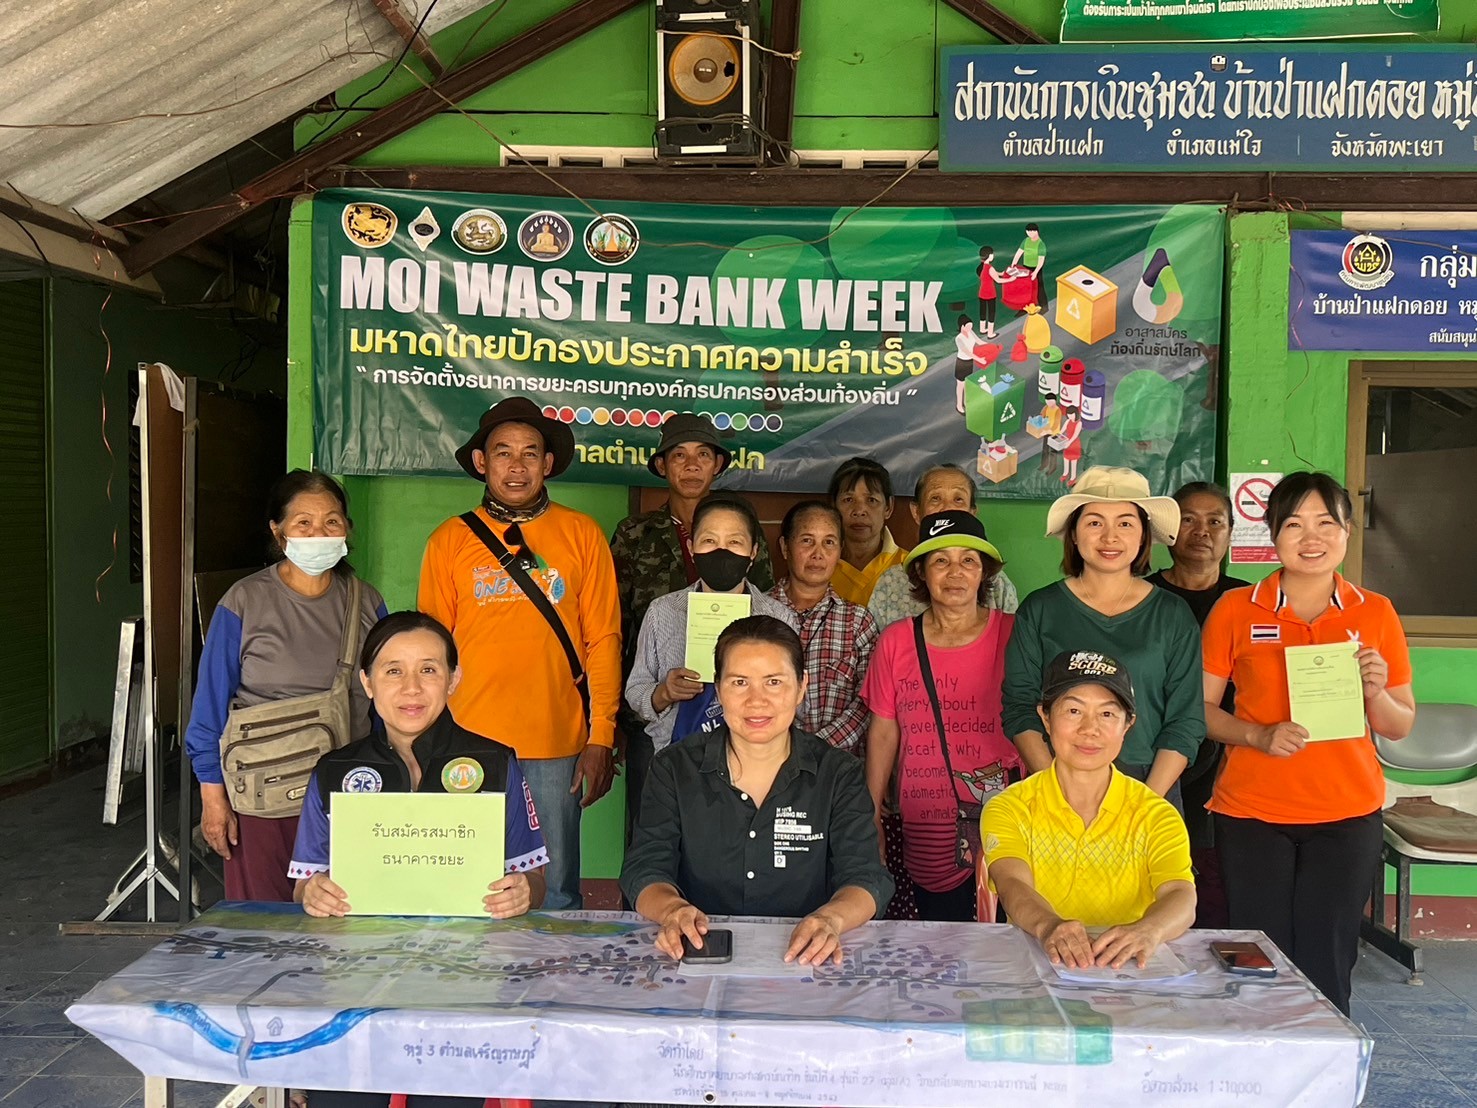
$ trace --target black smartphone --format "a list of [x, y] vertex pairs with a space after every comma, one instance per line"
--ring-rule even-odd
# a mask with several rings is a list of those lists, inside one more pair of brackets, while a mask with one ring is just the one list
[[686, 935], [682, 935], [683, 961], [693, 963], [726, 963], [732, 961], [732, 931], [725, 929], [713, 929], [704, 934], [702, 948], [694, 947]]
[[1210, 943], [1210, 949], [1228, 973], [1258, 977], [1275, 977], [1278, 971], [1270, 958], [1258, 944], [1253, 942], [1228, 942], [1219, 941]]

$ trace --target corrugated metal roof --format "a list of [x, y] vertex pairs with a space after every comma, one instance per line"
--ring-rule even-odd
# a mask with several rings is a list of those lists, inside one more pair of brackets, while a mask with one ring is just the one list
[[[399, 55], [405, 45], [369, 0], [5, 0], [0, 11], [0, 145], [0, 180], [34, 198], [101, 219]], [[439, 0], [424, 27], [434, 32], [484, 6], [488, 0]], [[400, 0], [414, 23], [432, 0]], [[36, 123], [91, 124], [126, 119], [108, 125], [36, 127]]]

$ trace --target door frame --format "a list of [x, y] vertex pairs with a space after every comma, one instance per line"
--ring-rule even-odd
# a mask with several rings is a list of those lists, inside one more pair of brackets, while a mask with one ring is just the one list
[[[1363, 585], [1363, 530], [1365, 522], [1366, 462], [1369, 392], [1372, 387], [1454, 387], [1477, 388], [1477, 357], [1470, 361], [1349, 361], [1346, 485], [1353, 501], [1356, 525], [1351, 530], [1345, 562], [1345, 577], [1357, 585]], [[1465, 647], [1477, 646], [1477, 617], [1401, 616], [1401, 623], [1414, 645]]]

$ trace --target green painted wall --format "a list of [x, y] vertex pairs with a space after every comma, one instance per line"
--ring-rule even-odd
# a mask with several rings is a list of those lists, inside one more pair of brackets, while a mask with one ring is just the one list
[[[164, 361], [182, 375], [219, 380], [238, 364], [244, 338], [223, 316], [211, 319], [196, 311], [166, 308], [141, 296], [56, 277], [50, 284], [49, 420], [53, 546], [52, 596], [55, 750], [109, 731], [120, 620], [143, 613], [142, 585], [129, 582], [128, 456], [132, 413], [128, 405], [128, 381], [140, 362]], [[284, 348], [263, 348], [238, 384], [241, 388], [283, 390]]]
[[[1230, 317], [1225, 364], [1228, 405], [1220, 470], [1289, 470], [1310, 465], [1343, 473], [1347, 403], [1347, 357], [1291, 354], [1286, 345], [1288, 278], [1287, 218], [1278, 214], [1245, 214], [1233, 218], [1230, 239]], [[803, 6], [796, 97], [795, 145], [802, 150], [926, 150], [937, 141], [935, 58], [942, 46], [992, 42], [991, 36], [938, 0], [898, 0], [870, 6], [860, 21], [855, 0], [807, 0]], [[656, 120], [650, 11], [643, 6], [465, 102], [467, 115], [451, 111], [389, 142], [361, 160], [364, 165], [490, 165], [499, 162], [499, 138], [511, 145], [648, 146]], [[424, 537], [436, 523], [473, 502], [472, 486], [448, 479], [367, 479], [353, 481], [357, 563], [394, 605], [411, 602]], [[294, 464], [307, 464], [311, 454], [310, 205], [300, 204], [293, 214], [289, 434]], [[1057, 578], [1060, 546], [1042, 537], [1045, 504], [987, 501], [982, 514], [1022, 594]], [[486, 50], [568, 4], [563, 0], [526, 0], [491, 19], [476, 14], [435, 37], [442, 58]], [[1477, 652], [1424, 649], [1415, 651], [1417, 695], [1422, 699], [1477, 700]], [[354, 112], [304, 117], [296, 130], [299, 146], [354, 123], [365, 112], [420, 86], [420, 81], [401, 72], [369, 92], [384, 75], [383, 68], [341, 91], [340, 104], [364, 95]], [[619, 833], [613, 801], [600, 804], [586, 824], [587, 875], [606, 875], [617, 868]], [[625, 488], [555, 484], [554, 495], [612, 526], [627, 511]], [[1057, 0], [1005, 0], [1000, 7], [1054, 39], [1061, 9]], [[1477, 0], [1446, 3], [1440, 41], [1468, 41], [1477, 25]], [[1419, 891], [1477, 893], [1477, 878], [1459, 888], [1448, 874], [1419, 875]]]

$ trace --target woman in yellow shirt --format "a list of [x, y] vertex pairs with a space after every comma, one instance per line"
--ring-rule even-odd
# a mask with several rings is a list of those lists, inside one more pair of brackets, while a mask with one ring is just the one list
[[[1038, 711], [1055, 756], [1049, 767], [1011, 786], [986, 805], [981, 816], [982, 841], [989, 879], [1012, 922], [1038, 941], [1051, 961], [1075, 968], [1123, 965], [1133, 958], [1142, 967], [1159, 944], [1181, 936], [1194, 922], [1195, 898], [1186, 828], [1177, 811], [1145, 785], [1117, 771], [1112, 764], [1134, 719], [1134, 693], [1129, 673], [1116, 659], [1097, 651], [1070, 651], [1059, 654], [1045, 670]], [[1088, 929], [1103, 929], [1094, 939]]]

